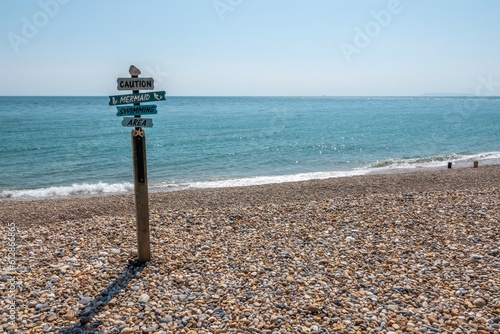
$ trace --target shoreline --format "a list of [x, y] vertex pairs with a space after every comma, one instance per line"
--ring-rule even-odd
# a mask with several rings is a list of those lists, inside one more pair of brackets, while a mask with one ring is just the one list
[[[432, 191], [465, 190], [491, 188], [498, 188], [500, 181], [500, 165], [491, 165], [478, 168], [459, 168], [451, 169], [398, 171], [394, 173], [367, 174], [363, 175], [301, 181], [237, 187], [192, 189], [166, 192], [150, 192], [149, 197], [150, 210], [168, 209], [175, 210], [186, 210], [205, 207], [210, 208], [218, 208], [232, 206], [241, 207], [256, 206], [277, 201], [281, 203], [295, 202], [300, 203], [344, 196], [383, 193], [410, 193]], [[125, 195], [110, 195], [73, 198], [26, 200], [0, 200], [0, 222], [15, 222], [20, 224], [41, 223], [48, 223], [52, 221], [84, 218], [107, 215], [135, 215], [135, 202], [133, 193]]]
[[[500, 152], [494, 151], [466, 155], [454, 154], [421, 158], [395, 158], [374, 162], [363, 167], [346, 170], [333, 170], [310, 172], [300, 172], [288, 174], [265, 174], [258, 176], [245, 176], [216, 179], [184, 181], [177, 183], [166, 183], [158, 180], [150, 181], [148, 186], [150, 193], [162, 193], [174, 191], [244, 187], [328, 179], [377, 174], [395, 174], [442, 170], [447, 169], [446, 161], [453, 163], [453, 169], [472, 168], [473, 162], [478, 161], [481, 167], [500, 165]], [[93, 181], [76, 183], [69, 180], [59, 185], [50, 186], [44, 183], [45, 187], [33, 188], [33, 185], [21, 183], [0, 191], [0, 201], [5, 200], [20, 201], [66, 199], [101, 197], [117, 195], [133, 195], [134, 189], [132, 175], [128, 181], [122, 180]]]

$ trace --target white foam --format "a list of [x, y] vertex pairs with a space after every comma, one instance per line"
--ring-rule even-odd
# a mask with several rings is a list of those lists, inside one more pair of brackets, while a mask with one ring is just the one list
[[372, 169], [372, 172], [377, 172], [383, 170], [406, 169], [423, 168], [434, 169], [432, 168], [446, 167], [447, 162], [452, 162], [455, 166], [460, 167], [472, 166], [472, 162], [476, 160], [480, 162], [481, 165], [485, 165], [500, 164], [500, 152], [484, 152], [486, 153], [473, 154], [469, 155], [463, 154], [448, 154], [435, 156], [424, 158], [417, 158], [405, 159], [399, 158], [380, 161], [369, 165], [367, 168]]
[[31, 189], [0, 191], [0, 198], [5, 199], [46, 199], [68, 197], [79, 197], [108, 194], [123, 194], [132, 191], [134, 186], [130, 183], [122, 183], [110, 184], [100, 182], [96, 184], [74, 184], [70, 186], [64, 186], [35, 189]]
[[345, 171], [317, 172], [309, 173], [303, 173], [290, 175], [270, 176], [263, 176], [243, 178], [208, 181], [178, 184], [162, 184], [155, 186], [152, 190], [157, 192], [166, 191], [174, 191], [190, 189], [217, 188], [223, 188], [240, 187], [270, 184], [292, 182], [304, 181], [318, 179], [323, 179], [361, 175], [367, 174], [369, 170], [363, 169], [355, 169], [357, 170]]
[[[167, 192], [191, 189], [240, 187], [312, 180], [354, 176], [374, 173], [378, 174], [395, 172], [402, 170], [446, 168], [447, 162], [453, 162], [456, 167], [472, 166], [472, 161], [476, 160], [480, 161], [480, 165], [487, 165], [500, 164], [500, 152], [488, 152], [472, 155], [454, 154], [442, 155], [425, 158], [399, 159], [391, 159], [371, 164], [365, 167], [344, 171], [337, 171], [302, 173], [289, 175], [263, 176], [194, 182], [149, 184], [150, 192]], [[17, 199], [21, 200], [95, 196], [111, 194], [124, 194], [133, 192], [134, 186], [130, 183], [122, 183], [110, 184], [100, 182], [96, 184], [74, 184], [70, 186], [53, 187], [38, 189], [12, 190], [0, 191], [0, 199]]]
[[392, 159], [371, 164], [365, 167], [346, 171], [340, 171], [318, 172], [276, 176], [263, 176], [198, 182], [175, 184], [159, 184], [150, 188], [153, 192], [176, 191], [189, 189], [220, 188], [240, 187], [269, 184], [304, 181], [318, 179], [323, 179], [353, 176], [371, 174], [389, 173], [404, 170], [447, 168], [447, 162], [453, 162], [455, 167], [461, 167], [472, 166], [472, 161], [479, 160], [481, 165], [485, 165], [500, 164], [500, 152], [488, 152], [484, 153], [470, 155], [452, 154], [435, 156], [426, 158], [402, 159]]

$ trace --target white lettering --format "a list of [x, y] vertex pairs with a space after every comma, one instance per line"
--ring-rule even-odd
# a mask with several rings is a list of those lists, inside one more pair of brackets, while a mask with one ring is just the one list
[[41, 0], [37, 3], [40, 6], [41, 10], [34, 13], [32, 17], [32, 21], [30, 21], [25, 17], [21, 18], [22, 23], [20, 35], [12, 32], [8, 33], [8, 37], [14, 52], [18, 54], [20, 44], [26, 44], [39, 33], [39, 28], [42, 28], [48, 24], [51, 18], [55, 17], [58, 13], [60, 9], [60, 5], [68, 4], [71, 0]]
[[483, 94], [481, 91], [484, 87], [485, 89], [484, 85], [478, 85], [475, 90], [475, 95], [478, 96], [487, 96], [491, 94], [487, 92]]
[[19, 52], [19, 45], [22, 44], [26, 44], [30, 41], [28, 39], [21, 37], [21, 36], [11, 32], [8, 35], [9, 40], [13, 49], [16, 54]]
[[37, 34], [38, 33], [38, 29], [25, 17], [23, 17], [22, 20], [24, 23], [23, 28], [22, 26], [21, 32], [23, 36], [24, 37], [28, 39], [34, 38]]
[[347, 43], [343, 42], [340, 46], [342, 52], [348, 63], [352, 62], [351, 57], [354, 54], [358, 54], [362, 51], [361, 50]]
[[383, 9], [378, 11], [371, 11], [370, 13], [374, 20], [368, 21], [365, 25], [363, 30], [356, 26], [354, 29], [355, 34], [353, 38], [353, 43], [355, 47], [349, 44], [342, 42], [339, 46], [347, 62], [351, 63], [353, 54], [359, 54], [361, 50], [369, 46], [374, 38], [375, 38], [381, 33], [382, 29], [390, 24], [394, 15], [401, 13], [403, 9], [399, 0], [390, 0], [387, 4], [387, 9]]
[[35, 13], [33, 17], [33, 23], [40, 28], [44, 27], [49, 21], [49, 16], [44, 12], [40, 11], [36, 13]]
[[371, 43], [371, 39], [358, 27], [355, 27], [354, 31], [355, 29], [356, 34], [354, 38], [354, 43], [358, 48], [362, 49], [366, 47]]
[[392, 14], [396, 15], [402, 12], [403, 10], [403, 8], [399, 0], [390, 0], [388, 4], [388, 9]]
[[235, 9], [233, 7], [226, 3], [220, 0], [217, 0], [213, 1], [213, 6], [219, 17], [223, 22], [224, 18], [224, 14], [229, 11], [230, 12], [231, 12]]
[[381, 10], [378, 12], [372, 11], [371, 14], [374, 19], [381, 25], [384, 27], [388, 26], [390, 24], [392, 17], [391, 13], [387, 10]]
[[150, 99], [150, 95], [148, 94], [144, 94], [146, 95], [131, 95], [121, 96], [120, 99], [120, 104], [133, 103], [148, 102]]
[[54, 0], [49, 0], [45, 2], [43, 1], [39, 1], [38, 3], [41, 8], [52, 18], [59, 12], [59, 4]]
[[493, 76], [494, 75], [490, 74], [487, 80], [483, 77], [482, 76], [478, 78], [479, 81], [491, 94], [488, 95], [494, 94], [492, 93], [494, 93], [496, 89], [495, 87], [500, 87], [500, 82], [494, 82], [493, 80]]
[[377, 36], [380, 32], [381, 30], [381, 26], [375, 21], [371, 21], [367, 23], [365, 27], [365, 31], [368, 36], [373, 38]]

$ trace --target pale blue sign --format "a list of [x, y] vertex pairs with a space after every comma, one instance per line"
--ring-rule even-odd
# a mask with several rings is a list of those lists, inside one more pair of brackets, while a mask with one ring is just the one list
[[127, 127], [152, 127], [153, 125], [153, 119], [145, 118], [125, 117], [122, 121], [122, 126]]
[[158, 91], [156, 92], [144, 93], [123, 95], [109, 96], [110, 102], [109, 100], [109, 105], [112, 106], [128, 104], [137, 103], [152, 102], [161, 101], [165, 100], [166, 91]]

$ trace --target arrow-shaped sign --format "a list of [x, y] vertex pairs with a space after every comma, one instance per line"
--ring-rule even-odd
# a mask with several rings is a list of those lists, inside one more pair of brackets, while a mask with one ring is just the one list
[[148, 102], [157, 101], [161, 101], [165, 100], [166, 91], [159, 91], [157, 92], [134, 94], [121, 95], [109, 96], [110, 102], [109, 100], [109, 105], [111, 106], [127, 104], [136, 103]]
[[116, 107], [118, 111], [117, 111], [116, 115], [119, 116], [127, 116], [144, 115], [157, 114], [157, 106], [155, 105], [141, 105], [139, 106], [132, 106], [120, 107]]

